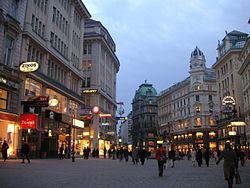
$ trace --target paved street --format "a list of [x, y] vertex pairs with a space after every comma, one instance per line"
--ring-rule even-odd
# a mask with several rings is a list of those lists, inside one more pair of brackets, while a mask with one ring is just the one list
[[[223, 161], [217, 166], [212, 160], [210, 167], [208, 168], [204, 165], [201, 167], [191, 167], [191, 161], [184, 160], [176, 161], [174, 168], [167, 168], [163, 177], [158, 177], [157, 164], [155, 160], [151, 159], [146, 161], [144, 166], [139, 165], [133, 165], [131, 161], [129, 162], [115, 160], [101, 159], [92, 159], [86, 160], [77, 158], [74, 164], [70, 159], [59, 160], [55, 159], [35, 159], [31, 161], [31, 164], [21, 164], [21, 160], [10, 160], [5, 163], [1, 160], [0, 165], [0, 187], [3, 188], [30, 188], [28, 187], [34, 188], [38, 187], [45, 188], [58, 188], [56, 187], [65, 188], [71, 187], [76, 188], [147, 188], [157, 188], [161, 187], [172, 188], [227, 188], [226, 180], [224, 181], [222, 165], [223, 165]], [[237, 188], [245, 188], [250, 187], [250, 161], [248, 161], [244, 167], [240, 167], [240, 172], [243, 184], [233, 186]]]

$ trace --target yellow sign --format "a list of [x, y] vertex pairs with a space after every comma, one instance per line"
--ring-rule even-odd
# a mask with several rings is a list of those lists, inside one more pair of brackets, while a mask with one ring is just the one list
[[85, 89], [87, 90], [83, 90], [82, 93], [96, 93], [97, 91], [97, 89]]
[[38, 62], [23, 62], [19, 65], [19, 69], [21, 72], [28, 73], [37, 71], [39, 68], [40, 67]]

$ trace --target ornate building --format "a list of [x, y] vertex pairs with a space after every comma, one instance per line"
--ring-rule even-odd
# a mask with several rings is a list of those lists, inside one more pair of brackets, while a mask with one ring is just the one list
[[161, 92], [158, 96], [158, 102], [159, 130], [159, 134], [162, 135], [167, 143], [172, 144], [179, 150], [185, 152], [193, 148], [199, 148], [210, 147], [210, 149], [216, 148], [216, 129], [215, 118], [218, 111], [218, 107], [216, 99], [216, 83], [215, 72], [211, 69], [206, 67], [206, 63], [205, 56], [197, 46], [194, 51], [191, 53], [189, 77], [182, 81]]
[[242, 82], [239, 72], [242, 63], [239, 58], [246, 41], [248, 34], [237, 31], [233, 31], [229, 33], [226, 33], [226, 35], [221, 42], [219, 41], [217, 50], [218, 54], [217, 61], [212, 67], [215, 69], [217, 78], [217, 94], [219, 102], [219, 107], [220, 111], [217, 123], [218, 125], [218, 140], [219, 148], [221, 151], [224, 147], [225, 141], [229, 141], [235, 145], [245, 145], [245, 132], [243, 97]]
[[139, 86], [139, 89], [137, 90], [133, 99], [132, 106], [132, 135], [133, 145], [136, 145], [140, 147], [144, 147], [148, 150], [150, 151], [155, 149], [156, 147], [157, 131], [158, 124], [157, 107], [157, 93], [155, 89], [152, 85], [145, 82]]

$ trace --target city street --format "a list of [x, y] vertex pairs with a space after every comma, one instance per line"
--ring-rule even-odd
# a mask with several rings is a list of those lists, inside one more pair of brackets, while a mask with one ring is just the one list
[[[223, 161], [217, 166], [213, 160], [211, 160], [211, 165], [207, 168], [204, 164], [200, 167], [191, 167], [191, 161], [185, 160], [176, 161], [174, 168], [167, 167], [162, 178], [158, 176], [156, 160], [150, 159], [146, 161], [144, 166], [140, 165], [133, 165], [131, 161], [128, 162], [116, 160], [102, 159], [93, 159], [85, 160], [81, 158], [77, 158], [74, 163], [69, 159], [60, 160], [58, 159], [33, 159], [30, 164], [26, 163], [21, 165], [21, 160], [8, 160], [5, 164], [1, 159], [0, 166], [0, 187], [5, 188], [16, 188], [29, 187], [34, 188], [38, 187], [49, 188], [66, 188], [70, 187], [79, 188], [155, 188], [163, 187], [172, 188], [227, 188], [227, 184], [223, 175]], [[238, 185], [233, 184], [233, 187], [240, 188], [250, 187], [250, 161], [247, 161], [245, 166], [239, 168], [242, 180], [242, 184]]]

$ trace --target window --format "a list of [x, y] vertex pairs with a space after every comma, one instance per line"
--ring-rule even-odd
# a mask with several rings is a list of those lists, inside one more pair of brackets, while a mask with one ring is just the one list
[[56, 9], [57, 8], [53, 7], [53, 11], [52, 22], [55, 23], [56, 17]]
[[8, 12], [8, 14], [15, 18], [16, 18], [17, 9], [17, 5], [18, 1], [16, 0], [11, 0]]
[[90, 43], [86, 43], [85, 45], [84, 43], [84, 54], [91, 54], [92, 52], [92, 45]]
[[5, 45], [4, 60], [4, 64], [10, 66], [11, 64], [12, 47], [13, 45], [13, 39], [9, 37], [6, 37], [5, 41]]
[[2, 109], [6, 110], [7, 108], [8, 94], [8, 92], [6, 90], [0, 89], [0, 109]]
[[214, 126], [215, 124], [215, 122], [213, 118], [210, 118], [209, 121], [210, 126]]
[[32, 18], [31, 23], [32, 29], [34, 29], [35, 21], [35, 16], [36, 15], [32, 14]]
[[212, 102], [212, 95], [210, 95], [208, 97], [210, 102], [211, 100]]
[[25, 96], [37, 96], [41, 95], [42, 91], [42, 84], [41, 84], [38, 82], [30, 78], [27, 78], [25, 81]]
[[196, 101], [200, 101], [199, 96], [200, 95], [196, 95]]

